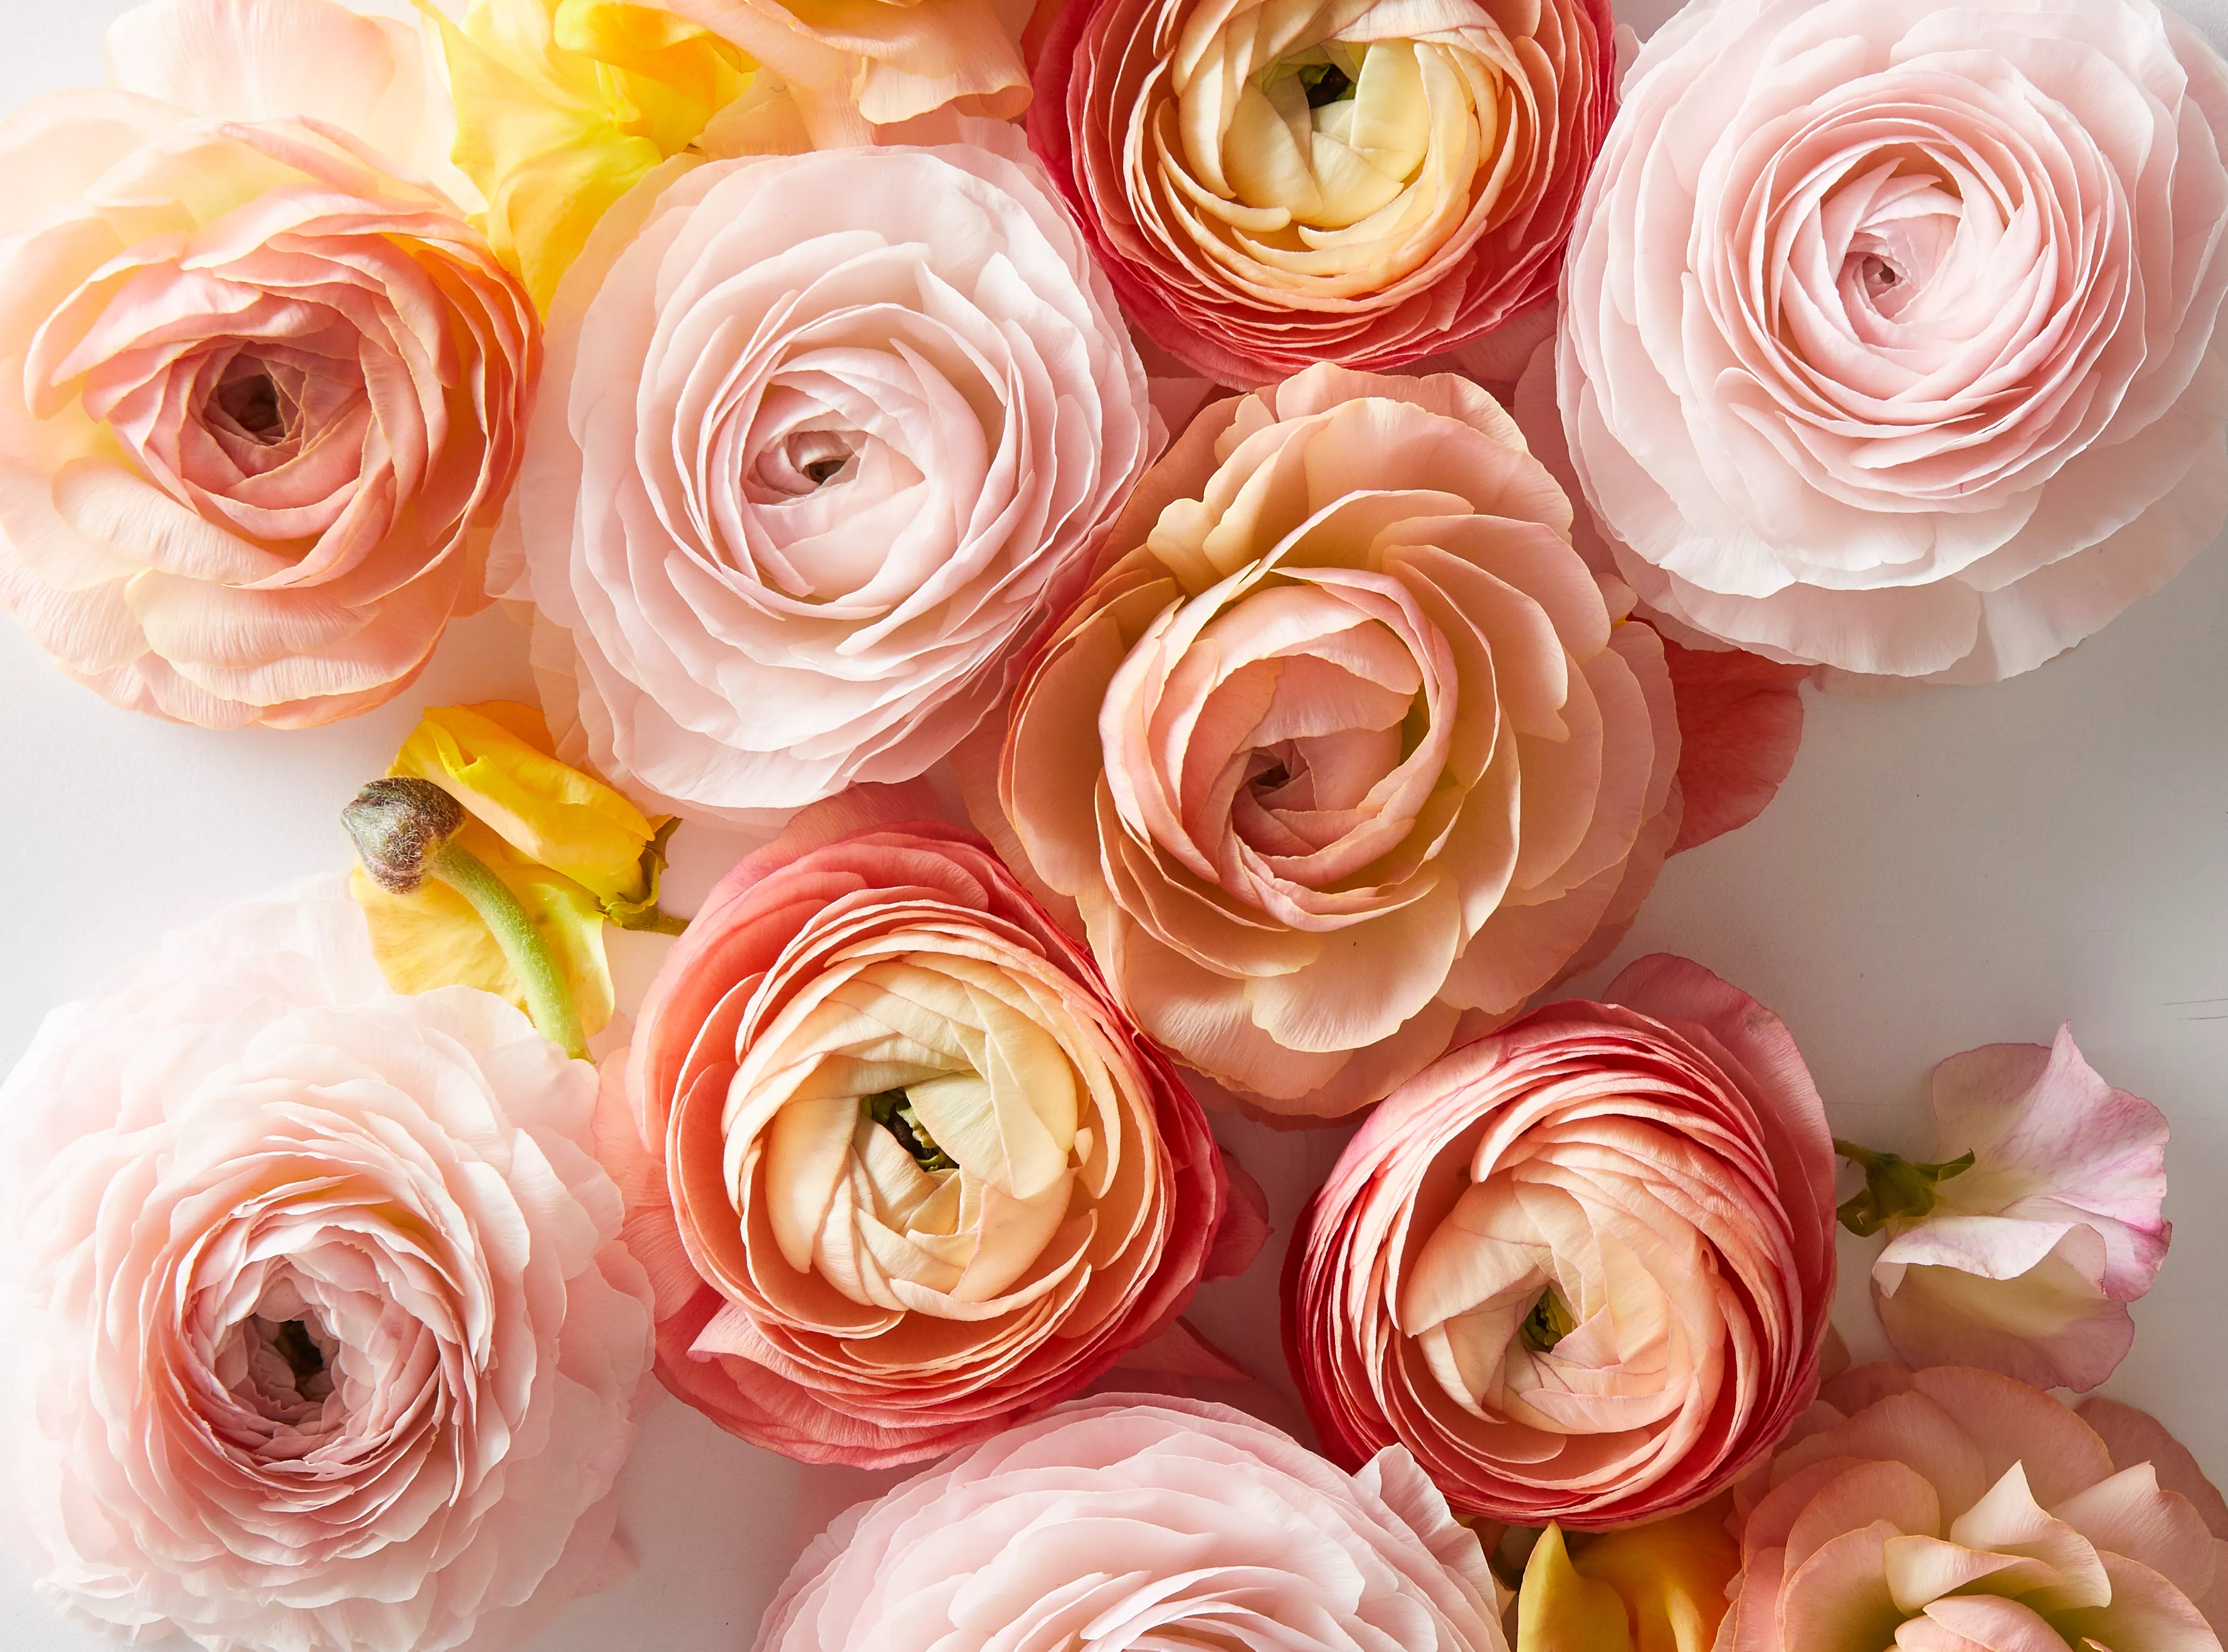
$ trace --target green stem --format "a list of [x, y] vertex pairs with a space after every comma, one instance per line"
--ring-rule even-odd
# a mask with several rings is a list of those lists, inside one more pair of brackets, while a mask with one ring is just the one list
[[664, 912], [659, 906], [652, 906], [641, 911], [607, 910], [606, 915], [618, 928], [631, 932], [643, 932], [676, 936], [685, 933], [690, 919]]
[[587, 1056], [586, 1041], [574, 1000], [543, 938], [510, 891], [479, 858], [451, 840], [436, 848], [425, 861], [425, 872], [451, 885], [467, 900], [493, 935], [523, 989], [530, 1017], [539, 1032], [578, 1060]]

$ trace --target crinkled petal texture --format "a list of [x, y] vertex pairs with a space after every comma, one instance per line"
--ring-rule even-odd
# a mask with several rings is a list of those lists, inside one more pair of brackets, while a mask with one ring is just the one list
[[622, 1244], [619, 1195], [592, 1155], [595, 1081], [495, 996], [456, 987], [412, 998], [387, 994], [367, 945], [363, 919], [332, 878], [174, 936], [85, 1000], [54, 1012], [0, 1094], [9, 1130], [7, 1315], [16, 1355], [4, 1421], [19, 1524], [33, 1543], [41, 1591], [72, 1613], [139, 1639], [172, 1627], [221, 1652], [425, 1652], [509, 1644], [611, 1568], [613, 1486], [651, 1359], [648, 1281]]
[[536, 654], [561, 753], [687, 815], [765, 823], [859, 781], [904, 781], [925, 772], [979, 721], [1004, 688], [1012, 655], [1087, 575], [1091, 549], [1159, 440], [1143, 372], [1110, 292], [1010, 127], [965, 122], [976, 143], [838, 150], [668, 168], [616, 207], [567, 279], [551, 321], [552, 366], [491, 580], [498, 594], [532, 599], [544, 621]]
[[1621, 974], [1604, 1003], [1561, 1002], [1444, 1057], [1373, 1113], [1315, 1199], [1287, 1262], [1286, 1350], [1317, 1429], [1335, 1460], [1357, 1463], [1395, 1440], [1414, 1454], [1458, 1511], [1504, 1521], [1594, 1529], [1658, 1517], [1714, 1496], [1770, 1450], [1814, 1395], [1834, 1284], [1833, 1156], [1822, 1105], [1787, 1028], [1757, 1002], [1688, 961], [1656, 954]]
[[666, 962], [644, 1004], [627, 1063], [632, 1117], [605, 1125], [629, 1202], [629, 1238], [657, 1284], [659, 1372], [667, 1386], [733, 1433], [803, 1460], [878, 1465], [932, 1457], [1072, 1393], [1179, 1314], [1200, 1278], [1228, 1197], [1220, 1159], [1195, 1100], [1114, 1005], [1092, 965], [971, 833], [908, 817], [906, 793], [867, 789], [813, 810], [722, 880]]
[[1932, 1091], [1939, 1161], [1974, 1154], [1975, 1168], [1937, 1184], [1935, 1207], [1922, 1220], [1897, 1225], [1873, 1268], [1873, 1293], [1883, 1327], [1899, 1357], [1914, 1364], [1956, 1363], [1986, 1366], [2042, 1387], [2095, 1388], [2107, 1379], [2130, 1347], [2135, 1331], [2128, 1304], [2149, 1290], [2166, 1258], [2173, 1227], [2165, 1219], [2167, 1120], [2149, 1101], [2111, 1086], [2090, 1066], [2064, 1027], [2052, 1046], [1993, 1045], [1951, 1057], [1935, 1070]]
[[[56, 94], [0, 124], [0, 600], [68, 673], [119, 705], [204, 726], [309, 726], [356, 714], [400, 693], [422, 666], [451, 613], [481, 606], [485, 547], [516, 468], [540, 340], [527, 296], [449, 200], [323, 117], [233, 120], [205, 97], [195, 111], [129, 91]], [[330, 0], [304, 0], [300, 29], [243, 33], [243, 82], [304, 62], [300, 104], [317, 109], [323, 72], [306, 67], [366, 42], [311, 26], [329, 13], [387, 37]], [[164, 16], [236, 22], [246, 0], [158, 7]], [[163, 58], [158, 91], [196, 96], [193, 61]], [[138, 62], [144, 28], [125, 30], [120, 68]], [[336, 119], [365, 100], [340, 88]]]
[[1569, 544], [1570, 505], [1495, 401], [1463, 379], [1380, 377], [1326, 366], [1205, 411], [1149, 476], [1114, 529], [1103, 573], [1033, 663], [1017, 694], [995, 786], [970, 763], [970, 806], [1045, 887], [1075, 903], [1099, 962], [1139, 1022], [1179, 1057], [1268, 1112], [1337, 1116], [1380, 1098], [1445, 1048], [1465, 1011], [1497, 1024], [1549, 982], [1605, 953], [1652, 885], [1679, 825], [1678, 729], [1661, 641], [1649, 627], [1620, 622], [1623, 586], [1599, 585]]
[[1572, 242], [1557, 376], [1572, 458], [1626, 576], [1646, 602], [1693, 627], [1775, 658], [1892, 677], [1985, 682], [2033, 668], [2078, 642], [2175, 573], [2228, 518], [2228, 358], [2216, 336], [2228, 274], [2218, 226], [2228, 209], [2228, 68], [2191, 29], [2143, 0], [1704, 0], [1652, 37], [1633, 72]]
[[1160, 344], [1222, 382], [1256, 385], [1322, 362], [1384, 368], [1460, 345], [1552, 298], [1585, 182], [1614, 111], [1614, 36], [1606, 0], [1079, 0], [1060, 13], [1038, 61], [1030, 137], [1084, 223], [1130, 312]]
[[1072, 1403], [1016, 1427], [842, 1516], [803, 1554], [762, 1621], [753, 1652], [1002, 1652], [1008, 1648], [1091, 1648], [1093, 1652], [1153, 1652], [1181, 1648], [1305, 1649], [1325, 1652], [1507, 1652], [1496, 1586], [1476, 1535], [1459, 1524], [1407, 1454], [1391, 1449], [1349, 1476], [1280, 1431], [1230, 1408], [1174, 1399], [1111, 1397]]
[[2097, 1399], [2075, 1412], [2042, 1392], [2002, 1374], [1959, 1366], [1917, 1370], [1888, 1365], [1864, 1367], [1832, 1380], [1763, 1474], [1740, 1489], [1743, 1572], [1717, 1642], [1719, 1652], [1821, 1652], [1821, 1649], [1892, 1648], [1910, 1652], [2219, 1652], [2228, 1604], [2228, 1509], [2185, 1450], [2144, 1412]]
[[1028, 83], [1018, 47], [1015, 0], [663, 0], [668, 10], [725, 37], [781, 76], [816, 142], [862, 141], [861, 128], [896, 125], [950, 106], [961, 113], [1006, 120], [1019, 114], [1028, 100]]

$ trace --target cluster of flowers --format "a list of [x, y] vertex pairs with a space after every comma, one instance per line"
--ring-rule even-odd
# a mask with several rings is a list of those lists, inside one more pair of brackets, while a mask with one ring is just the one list
[[[1751, 998], [1681, 958], [1644, 958], [1594, 1002], [1536, 1002], [1611, 952], [1669, 856], [1753, 817], [1793, 760], [1802, 679], [1985, 681], [2039, 664], [2165, 580], [2227, 520], [2228, 67], [2148, 0], [1696, 0], [1620, 75], [1604, 0], [422, 0], [420, 17], [323, 0], [151, 0], [111, 34], [112, 89], [48, 98], [0, 126], [0, 599], [73, 676], [118, 704], [214, 727], [324, 724], [403, 694], [453, 615], [501, 599], [527, 619], [543, 705], [436, 708], [349, 812], [353, 875], [225, 913], [52, 1016], [0, 1094], [16, 1511], [50, 1598], [133, 1636], [173, 1627], [224, 1652], [419, 1652], [513, 1642], [610, 1571], [613, 1487], [650, 1376], [735, 1436], [810, 1463], [949, 1463], [837, 1524], [766, 1615], [762, 1652], [1200, 1644], [1476, 1652], [1626, 1649], [2218, 1652], [2228, 1611], [2228, 1507], [2161, 1425], [2090, 1391], [2117, 1365], [2167, 1249], [2163, 1119], [2058, 1043], [1970, 1051], [1937, 1073], [1937, 1162], [1838, 1143], [1787, 1029]], [[1211, 1134], [1201, 1101], [1290, 1124], [1371, 1113], [1302, 1220], [1284, 1283], [1288, 1358], [1327, 1458], [1236, 1411], [1130, 1388], [1245, 1375], [1180, 1319], [1201, 1282], [1246, 1270], [1267, 1233], [1262, 1199]], [[1836, 1222], [1888, 1236], [1873, 1288], [1898, 1364], [1843, 1370], [1831, 1326]], [[666, 835], [688, 819], [772, 831], [681, 925], [657, 906]], [[605, 925], [680, 932], [637, 1015], [618, 1015]], [[1866, 1185], [1835, 1211], [1837, 1149]]]

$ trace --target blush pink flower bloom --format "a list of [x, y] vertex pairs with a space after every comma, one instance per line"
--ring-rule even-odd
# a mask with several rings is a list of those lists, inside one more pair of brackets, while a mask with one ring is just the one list
[[1937, 1066], [1931, 1087], [1939, 1161], [1974, 1154], [1974, 1167], [1935, 1183], [1930, 1213], [1889, 1226], [1890, 1242], [1873, 1265], [1873, 1296], [1884, 1328], [1898, 1356], [1914, 1365], [1951, 1363], [1986, 1366], [2042, 1387], [2096, 1388], [2126, 1354], [2135, 1332], [2128, 1305], [2151, 1289], [2167, 1254], [2173, 1227], [2165, 1220], [2167, 1120], [2149, 1101], [2109, 1085], [2084, 1060], [2066, 1028], [2051, 1047], [1999, 1044], [1955, 1055]]
[[423, 1652], [509, 1645], [612, 1569], [613, 1486], [651, 1360], [648, 1281], [619, 1240], [621, 1201], [592, 1155], [595, 1080], [496, 996], [460, 987], [399, 997], [385, 989], [359, 912], [334, 878], [288, 897], [237, 906], [126, 967], [91, 997], [54, 1012], [0, 1093], [6, 1124], [7, 1330], [15, 1361], [0, 1428], [14, 1482], [11, 1521], [29, 1536], [42, 1593], [72, 1613], [138, 1640], [171, 1627], [221, 1652]]
[[317, 0], [273, 9], [242, 0], [157, 0], [120, 20], [110, 42], [118, 88], [49, 96], [0, 126], [0, 600], [70, 675], [120, 705], [208, 727], [319, 725], [381, 704], [415, 677], [452, 614], [482, 606], [485, 549], [515, 471], [540, 347], [531, 304], [451, 197], [420, 178], [448, 117], [423, 42], [411, 28]]
[[1867, 1366], [1832, 1381], [1760, 1477], [1742, 1489], [1743, 1572], [1717, 1642], [1719, 1652], [1814, 1652], [1827, 1647], [1896, 1648], [1900, 1652], [2039, 1652], [2108, 1648], [2113, 1652], [2219, 1652], [2228, 1604], [2228, 1509], [2190, 1457], [2151, 1417], [2115, 1402], [2091, 1400], [2078, 1412], [2014, 1379], [1973, 1368]]
[[937, 1456], [1073, 1393], [1180, 1314], [1203, 1274], [1229, 1201], [1225, 1170], [1196, 1102], [1112, 1003], [1093, 968], [974, 835], [920, 818], [926, 792], [863, 789], [813, 810], [722, 880], [666, 961], [644, 1003], [625, 1064], [630, 1114], [606, 1115], [604, 1152], [627, 1192], [629, 1239], [657, 1284], [659, 1373], [668, 1387], [732, 1432], [803, 1460], [877, 1466]]
[[551, 316], [551, 372], [535, 413], [526, 467], [492, 578], [497, 593], [536, 603], [544, 697], [564, 755], [683, 815], [765, 822], [859, 782], [910, 780], [945, 755], [997, 702], [1016, 652], [1087, 575], [1091, 552], [1159, 439], [1143, 369], [1102, 277], [1011, 127], [957, 122], [973, 142], [669, 165], [614, 208], [566, 278]]
[[1333, 1459], [1354, 1464], [1394, 1441], [1408, 1447], [1459, 1512], [1505, 1521], [1595, 1528], [1656, 1518], [1714, 1496], [1771, 1448], [1815, 1393], [1835, 1279], [1831, 1149], [1822, 1106], [1787, 1028], [1756, 1002], [1687, 960], [1655, 955], [1622, 973], [1602, 1003], [1563, 1002], [1446, 1056], [1395, 1092], [1364, 1124], [1315, 1199], [1286, 1265], [1287, 1355]]
[[1586, 496], [1617, 541], [1617, 563], [1647, 605], [1703, 631], [1775, 658], [1901, 679], [1986, 682], [2036, 667], [2169, 579], [2228, 519], [2228, 357], [2218, 328], [2228, 267], [2218, 227], [2228, 211], [2228, 69], [2193, 29], [2148, 0], [1698, 0], [1650, 39], [1632, 71], [1571, 246], [1558, 369], [1563, 417]]
[[1553, 980], [1607, 952], [1653, 884], [1679, 826], [1678, 727], [1661, 644], [1650, 628], [1622, 622], [1625, 587], [1597, 580], [1570, 546], [1570, 504], [1495, 401], [1464, 379], [1367, 375], [1322, 365], [1275, 387], [1208, 407], [1153, 469], [1115, 526], [1097, 579], [1034, 659], [1019, 687], [995, 773], [977, 743], [962, 765], [970, 807], [1015, 864], [1074, 910], [1102, 966], [1140, 1025], [1185, 1061], [1267, 1112], [1337, 1116], [1378, 1099], [1445, 1048], [1464, 1013], [1498, 1022]]
[[1349, 1477], [1279, 1431], [1233, 1410], [1180, 1399], [1107, 1398], [1070, 1404], [1019, 1425], [842, 1517], [802, 1555], [765, 1617], [753, 1652], [976, 1652], [1090, 1646], [1093, 1652], [1148, 1652], [1180, 1648], [1305, 1649], [1322, 1652], [1506, 1652], [1499, 1591], [1476, 1535], [1458, 1523], [1407, 1453], [1391, 1448]]
[[1075, 0], [1055, 16], [1036, 63], [1030, 138], [1086, 227], [1129, 311], [1157, 343], [1207, 375], [1231, 384], [1256, 385], [1323, 362], [1376, 369], [1448, 351], [1552, 299], [1582, 188], [1614, 110], [1614, 30], [1604, 0], [1538, 0], [1522, 6], [1465, 0], [1418, 5], [1401, 0]]

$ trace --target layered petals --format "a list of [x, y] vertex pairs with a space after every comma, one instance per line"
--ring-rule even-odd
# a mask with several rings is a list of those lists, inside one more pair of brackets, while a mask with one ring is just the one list
[[1017, 693], [998, 765], [965, 764], [970, 807], [1018, 865], [1076, 909], [1101, 964], [1144, 1028], [1181, 1059], [1264, 1111], [1338, 1116], [1376, 1100], [1440, 1053], [1466, 1012], [1497, 1023], [1549, 982], [1607, 951], [1653, 883], [1678, 827], [1678, 732], [1661, 645], [1654, 631], [1621, 621], [1620, 586], [1599, 584], [1569, 546], [1570, 506], [1495, 401], [1463, 379], [1378, 377], [1327, 367], [1207, 410], [1148, 476], [1114, 529], [1098, 579], [1034, 659]]
[[1559, 394], [1572, 456], [1623, 574], [1646, 604], [1699, 631], [1772, 657], [1863, 676], [1982, 683], [2031, 669], [2078, 642], [2172, 577], [2228, 521], [2228, 352], [2218, 341], [2228, 261], [2217, 229], [2228, 204], [2228, 68], [2193, 29], [2149, 0], [1700, 0], [1649, 40], [1632, 72], [1572, 239], [1558, 357]]
[[1450, 1053], [1410, 1081], [1368, 1118], [1315, 1199], [1286, 1265], [1286, 1351], [1317, 1429], [1335, 1461], [1358, 1463], [1395, 1440], [1411, 1450], [1460, 1513], [1508, 1522], [1593, 1529], [1668, 1514], [1716, 1495], [1770, 1450], [1815, 1392], [1834, 1282], [1832, 1158], [1822, 1106], [1787, 1029], [1767, 1010], [1693, 963], [1656, 955], [1624, 971], [1602, 1003], [1560, 1002]]
[[127, 967], [92, 997], [53, 1013], [5, 1087], [10, 1393], [4, 1429], [19, 1527], [30, 1539], [42, 1593], [74, 1615], [137, 1640], [175, 1628], [207, 1647], [245, 1652], [425, 1652], [512, 1644], [611, 1566], [612, 1488], [651, 1359], [649, 1282], [620, 1241], [621, 1201], [591, 1153], [595, 1079], [494, 996], [461, 988], [397, 998], [379, 980], [358, 912], [332, 881], [234, 909]]
[[1932, 1100], [1941, 1160], [1973, 1154], [1973, 1167], [1936, 1183], [1931, 1210], [1890, 1226], [1890, 1241], [1873, 1263], [1873, 1291], [1883, 1326], [1899, 1357], [1914, 1364], [1957, 1362], [1989, 1367], [2039, 1386], [2094, 1389], [2108, 1378], [2132, 1342], [2129, 1303], [2148, 1291], [2166, 1257], [2173, 1226], [2165, 1219], [2167, 1120], [2149, 1101], [2109, 1085], [2084, 1060], [2066, 1028], [2051, 1047], [2001, 1044], [1969, 1051], [1943, 1062], [1933, 1073]]
[[1476, 1536], [1463, 1527], [1404, 1452], [1391, 1449], [1349, 1477], [1280, 1432], [1234, 1410], [1183, 1400], [1111, 1397], [1073, 1403], [1016, 1427], [844, 1515], [803, 1553], [765, 1617], [753, 1652], [980, 1652], [1089, 1646], [1095, 1652], [1151, 1652], [1176, 1648], [1308, 1649], [1321, 1652], [1506, 1652], [1498, 1590]]
[[2227, 1521], [2217, 1492], [2153, 1418], [2113, 1402], [2090, 1401], [2098, 1426], [2016, 1379], [1969, 1367], [1872, 1366], [1832, 1381], [1764, 1472], [1741, 1488], [1739, 1521], [1744, 1569], [1717, 1645], [1732, 1652], [1813, 1652], [1822, 1647], [1894, 1647], [1908, 1652], [2044, 1652], [2108, 1646], [2114, 1652], [2218, 1652]]
[[806, 1461], [878, 1465], [932, 1457], [1074, 1393], [1178, 1315], [1206, 1270], [1229, 1198], [1220, 1158], [1195, 1101], [1115, 1007], [1090, 964], [972, 835], [915, 817], [906, 791], [868, 789], [805, 812], [772, 846], [739, 864], [714, 891], [652, 984], [626, 1062], [626, 1117], [605, 1122], [607, 1161], [628, 1161], [629, 1237], [658, 1281], [659, 1373], [669, 1387], [733, 1433]]
[[[407, 55], [414, 34], [375, 25], [329, 0], [301, 0], [290, 27], [259, 27], [250, 0], [160, 0], [118, 24], [118, 92], [56, 94], [0, 123], [0, 166], [23, 183], [0, 200], [0, 600], [67, 672], [118, 704], [203, 726], [311, 726], [361, 712], [400, 693], [421, 668], [451, 615], [481, 606], [485, 547], [515, 471], [540, 342], [527, 297], [452, 201], [337, 119], [401, 143], [406, 114], [426, 122], [428, 68]], [[247, 55], [227, 83], [204, 59], [213, 40]]]
[[1087, 574], [1091, 551], [1159, 439], [1143, 370], [1104, 282], [1011, 128], [971, 121], [967, 141], [670, 166], [616, 208], [569, 277], [552, 321], [552, 374], [537, 407], [525, 473], [490, 576], [494, 590], [537, 605], [536, 665], [562, 755], [686, 815], [771, 823], [856, 781], [900, 782], [924, 772], [974, 727], [1002, 693], [1015, 655]]
[[1213, 379], [1254, 385], [1322, 362], [1381, 368], [1457, 347], [1518, 318], [1545, 315], [1584, 184], [1613, 110], [1615, 44], [1609, 6], [1601, 0], [1544, 0], [1520, 6], [1460, 0], [1418, 6], [1408, 0], [1081, 0], [1060, 10], [1037, 61], [1030, 138], [1084, 223], [1130, 311], [1156, 342]]

